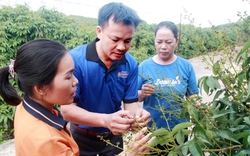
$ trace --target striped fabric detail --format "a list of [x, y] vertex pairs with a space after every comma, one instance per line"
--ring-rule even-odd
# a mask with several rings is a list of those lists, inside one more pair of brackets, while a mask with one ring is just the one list
[[62, 117], [59, 110], [54, 106], [54, 110], [55, 108], [58, 112], [58, 116], [57, 116], [45, 108], [43, 107], [39, 104], [33, 101], [26, 96], [25, 95], [23, 101], [23, 105], [25, 109], [25, 110], [35, 117], [43, 121], [49, 125], [59, 130], [59, 131], [63, 129], [69, 134], [70, 134], [67, 129], [66, 127], [67, 123]]

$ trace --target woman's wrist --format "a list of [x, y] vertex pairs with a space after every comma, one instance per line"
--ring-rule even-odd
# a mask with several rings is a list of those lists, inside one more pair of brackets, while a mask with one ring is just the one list
[[145, 96], [142, 91], [143, 90], [139, 90], [138, 93], [138, 100], [139, 102], [143, 102], [143, 101], [145, 97]]

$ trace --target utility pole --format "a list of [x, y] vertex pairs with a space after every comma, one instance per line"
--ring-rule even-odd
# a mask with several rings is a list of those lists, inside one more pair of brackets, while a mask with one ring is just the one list
[[178, 53], [176, 54], [180, 54], [180, 50], [181, 36], [181, 26], [182, 26], [181, 22], [182, 18], [182, 14], [180, 14], [180, 23], [179, 34], [179, 38], [178, 49]]

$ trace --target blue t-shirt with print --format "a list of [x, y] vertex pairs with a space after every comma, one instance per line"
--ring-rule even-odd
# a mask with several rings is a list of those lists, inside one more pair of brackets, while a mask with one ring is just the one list
[[179, 117], [184, 97], [199, 93], [197, 82], [194, 70], [190, 62], [178, 56], [176, 60], [172, 63], [167, 65], [161, 65], [154, 62], [152, 58], [143, 61], [139, 66], [138, 86], [138, 90], [141, 90], [143, 84], [147, 83], [155, 86], [155, 91], [153, 95], [145, 98], [143, 104], [144, 109], [150, 112], [152, 120], [150, 124], [151, 127], [154, 122], [158, 128], [164, 127], [162, 128], [172, 129], [176, 125], [185, 121], [185, 119]]

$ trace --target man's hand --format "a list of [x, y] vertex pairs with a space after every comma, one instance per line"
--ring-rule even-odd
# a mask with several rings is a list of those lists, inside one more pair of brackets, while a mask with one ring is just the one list
[[132, 130], [140, 128], [138, 129], [140, 129], [147, 126], [150, 121], [151, 121], [150, 115], [151, 114], [142, 108], [141, 108], [139, 109], [135, 112], [135, 118], [134, 116], [135, 121], [131, 126], [131, 128]]
[[107, 119], [105, 120], [105, 124], [108, 129], [115, 135], [121, 135], [123, 133], [128, 132], [131, 128], [131, 126], [135, 121], [134, 117], [130, 114], [130, 111], [122, 110], [119, 111], [112, 114], [107, 114]]

